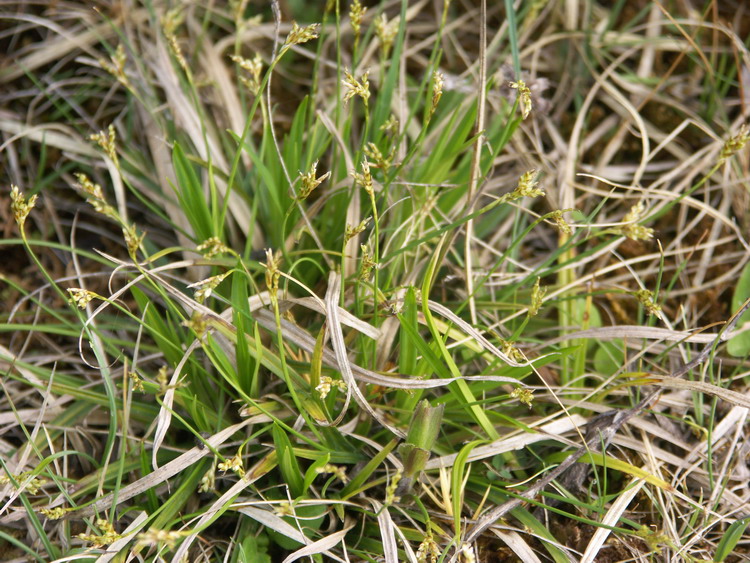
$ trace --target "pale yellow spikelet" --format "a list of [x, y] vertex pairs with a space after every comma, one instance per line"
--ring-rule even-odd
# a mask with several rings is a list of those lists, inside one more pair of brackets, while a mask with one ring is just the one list
[[368, 78], [369, 74], [369, 68], [361, 76], [359, 81], [352, 75], [350, 71], [345, 70], [345, 78], [342, 82], [345, 89], [344, 99], [344, 103], [346, 103], [355, 96], [359, 96], [367, 107], [370, 95]]
[[317, 178], [317, 169], [318, 161], [315, 161], [311, 166], [307, 173], [300, 173], [300, 177], [301, 187], [297, 199], [301, 201], [305, 200], [319, 185], [330, 177], [331, 173], [327, 172], [321, 176]]
[[26, 218], [35, 205], [38, 197], [36, 194], [27, 200], [25, 198], [18, 186], [12, 185], [11, 188], [11, 211], [17, 224], [22, 230], [25, 223]]
[[520, 102], [522, 109], [522, 116], [524, 120], [530, 115], [532, 108], [532, 98], [530, 89], [523, 80], [519, 80], [516, 82], [512, 82], [508, 85], [512, 88], [517, 90], [520, 98]]
[[75, 304], [78, 308], [84, 309], [92, 299], [99, 297], [96, 293], [85, 289], [79, 288], [68, 288], [67, 290], [70, 296], [70, 301]]
[[303, 44], [319, 37], [319, 32], [320, 24], [316, 23], [301, 28], [296, 21], [292, 23], [292, 29], [288, 35], [282, 48], [282, 50], [286, 50], [295, 45]]

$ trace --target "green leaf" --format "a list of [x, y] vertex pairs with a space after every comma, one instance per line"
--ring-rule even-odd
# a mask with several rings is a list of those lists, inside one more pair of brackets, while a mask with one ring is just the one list
[[344, 500], [357, 493], [359, 489], [385, 459], [397, 444], [397, 440], [393, 439], [380, 451], [374, 456], [370, 462], [355, 476], [351, 480], [341, 491], [341, 498]]
[[288, 485], [293, 497], [296, 498], [302, 495], [304, 491], [302, 473], [293, 450], [292, 445], [286, 433], [278, 424], [274, 424], [272, 430], [273, 441], [277, 449], [278, 459], [278, 463], [284, 480]]
[[308, 491], [312, 484], [315, 479], [319, 474], [317, 470], [323, 467], [330, 462], [330, 453], [326, 453], [320, 457], [320, 458], [310, 465], [305, 474], [303, 486], [303, 491]]
[[474, 448], [487, 442], [484, 440], [475, 440], [465, 445], [457, 455], [452, 468], [451, 475], [451, 496], [454, 520], [454, 529], [457, 538], [461, 535], [461, 518], [463, 502], [463, 495], [464, 487], [463, 483], [469, 455]]
[[744, 535], [747, 528], [750, 523], [750, 515], [734, 522], [729, 527], [717, 546], [713, 561], [718, 563], [724, 561], [728, 555], [732, 555], [737, 544]]
[[[732, 300], [732, 310], [735, 311], [739, 310], [747, 299], [750, 298], [750, 263], [744, 268], [736, 287]], [[728, 353], [735, 357], [743, 357], [750, 354], [750, 331], [747, 331], [732, 338], [728, 341], [727, 348]], [[746, 311], [740, 318], [736, 326], [739, 328], [745, 323], [750, 322], [750, 311]]]
[[272, 559], [267, 552], [267, 546], [269, 542], [267, 536], [263, 535], [257, 537], [253, 535], [247, 535], [241, 542], [236, 552], [237, 554], [236, 563], [271, 563]]
[[209, 207], [200, 179], [179, 144], [175, 142], [172, 155], [177, 184], [174, 188], [181, 207], [192, 227], [197, 242], [202, 242], [214, 235]]

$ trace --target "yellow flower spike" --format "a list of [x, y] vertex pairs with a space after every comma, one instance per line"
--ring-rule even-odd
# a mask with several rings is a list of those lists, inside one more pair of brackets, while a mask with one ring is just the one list
[[369, 68], [361, 76], [359, 81], [347, 70], [345, 70], [345, 78], [342, 83], [346, 90], [343, 100], [345, 104], [354, 96], [359, 96], [367, 107], [370, 95], [368, 75], [369, 77]]
[[320, 474], [332, 474], [335, 476], [345, 484], [348, 483], [349, 479], [343, 466], [338, 466], [328, 463], [323, 466], [316, 469], [316, 472]]
[[350, 170], [350, 174], [357, 184], [361, 185], [370, 196], [374, 193], [373, 185], [373, 181], [370, 169], [370, 164], [366, 157], [364, 158], [362, 164], [362, 174]]
[[106, 152], [108, 157], [119, 167], [119, 163], [116, 148], [116, 132], [113, 124], [110, 124], [107, 131], [101, 131], [95, 134], [90, 135], [89, 139], [95, 142]]
[[400, 501], [400, 497], [396, 496], [396, 491], [400, 482], [402, 477], [402, 472], [399, 468], [389, 483], [386, 489], [385, 500], [385, 505], [388, 506]]
[[349, 14], [351, 26], [356, 40], [359, 38], [361, 31], [361, 26], [364, 16], [367, 11], [367, 7], [363, 7], [360, 0], [353, 0], [351, 4]]
[[384, 171], [387, 171], [391, 166], [395, 155], [396, 147], [392, 147], [390, 153], [386, 156], [384, 156], [377, 146], [372, 142], [368, 142], [364, 148], [364, 152], [367, 157], [373, 161], [373, 162], [368, 165]]
[[22, 230], [27, 216], [34, 207], [38, 198], [36, 194], [27, 200], [25, 198], [18, 186], [12, 185], [11, 188], [11, 210], [15, 220]]
[[194, 297], [199, 303], [203, 303], [212, 293], [215, 288], [228, 276], [233, 272], [229, 271], [222, 274], [216, 275], [189, 285], [187, 287], [195, 290]]
[[387, 58], [397, 33], [398, 33], [399, 18], [395, 18], [389, 22], [384, 12], [379, 17], [374, 20], [374, 25], [376, 34], [380, 42], [383, 52], [383, 58]]
[[203, 476], [200, 481], [198, 489], [198, 493], [203, 493], [211, 491], [215, 489], [216, 465], [214, 464]]
[[530, 389], [518, 387], [511, 392], [510, 396], [530, 408], [532, 407], [533, 393]]
[[135, 256], [137, 251], [141, 246], [145, 236], [145, 232], [138, 234], [136, 227], [134, 225], [130, 226], [122, 227], [123, 234], [129, 254], [135, 261]]
[[509, 86], [518, 91], [520, 97], [520, 101], [522, 109], [522, 118], [525, 120], [529, 115], [532, 109], [532, 99], [530, 90], [523, 80], [519, 80], [516, 82], [510, 82]]
[[739, 129], [738, 133], [727, 140], [721, 150], [719, 161], [721, 163], [735, 154], [744, 148], [750, 138], [747, 125], [746, 124], [742, 124]]
[[359, 280], [364, 282], [368, 281], [371, 275], [372, 271], [377, 265], [369, 251], [368, 245], [360, 245], [362, 253], [362, 259], [360, 271], [359, 276]]
[[170, 550], [174, 549], [178, 540], [186, 534], [185, 532], [176, 531], [160, 530], [151, 527], [147, 532], [139, 533], [136, 537], [136, 547], [141, 548], [159, 545], [164, 545]]
[[560, 232], [567, 235], [571, 235], [573, 231], [571, 226], [567, 222], [563, 216], [563, 210], [557, 210], [552, 213], [552, 219], [555, 223]]
[[614, 229], [615, 233], [623, 235], [632, 240], [648, 240], [652, 238], [654, 232], [652, 228], [645, 227], [637, 223], [640, 220], [645, 216], [647, 211], [643, 201], [639, 201], [623, 218], [623, 222], [628, 223]]
[[70, 295], [70, 301], [75, 304], [78, 308], [84, 309], [92, 299], [100, 297], [95, 293], [86, 289], [78, 288], [68, 288], [67, 290]]
[[122, 536], [116, 532], [113, 525], [108, 521], [104, 519], [98, 519], [96, 523], [97, 527], [101, 530], [101, 535], [80, 533], [77, 537], [82, 540], [91, 543], [93, 548], [99, 548], [113, 543], [119, 540]]
[[266, 269], [265, 278], [267, 287], [269, 291], [271, 298], [274, 302], [277, 300], [278, 286], [280, 275], [280, 266], [282, 258], [281, 256], [274, 256], [273, 251], [271, 248], [266, 249], [266, 256], [267, 260], [265, 265]]
[[355, 228], [347, 224], [345, 232], [345, 243], [346, 243], [353, 238], [365, 230], [371, 218], [369, 217], [362, 220]]
[[101, 58], [98, 60], [100, 67], [113, 76], [124, 86], [128, 89], [132, 91], [132, 86], [126, 74], [125, 69], [127, 58], [123, 44], [118, 44], [115, 53], [111, 56], [109, 62], [105, 59]]
[[398, 121], [392, 113], [386, 121], [379, 129], [389, 135], [395, 135], [398, 131]]
[[295, 22], [292, 22], [292, 29], [288, 35], [282, 48], [282, 52], [294, 45], [303, 44], [319, 37], [319, 30], [320, 24], [315, 23], [302, 28]]
[[331, 173], [327, 172], [320, 177], [316, 177], [318, 161], [315, 161], [308, 172], [304, 174], [300, 172], [300, 181], [302, 186], [298, 195], [297, 199], [301, 201], [305, 200], [319, 185], [330, 177]]
[[217, 466], [218, 469], [223, 472], [232, 471], [238, 475], [239, 477], [243, 477], [245, 473], [241, 456], [239, 452], [236, 455], [224, 462], [220, 462]]
[[528, 316], [531, 317], [536, 316], [543, 303], [543, 298], [546, 292], [546, 288], [540, 287], [540, 278], [537, 278], [536, 282], [532, 289], [531, 298], [531, 303], [528, 310]]
[[212, 258], [218, 255], [228, 253], [232, 253], [231, 249], [224, 244], [218, 237], [210, 237], [198, 246], [197, 245], [196, 250], [202, 253], [207, 258]]
[[243, 83], [253, 95], [257, 95], [260, 90], [263, 61], [259, 53], [256, 53], [255, 57], [251, 60], [235, 55], [231, 56], [231, 60], [238, 64], [239, 66], [249, 74], [249, 77], [242, 77], [241, 80]]
[[175, 32], [184, 20], [184, 15], [181, 8], [177, 7], [167, 12], [161, 19], [161, 23], [164, 34], [168, 44], [172, 52], [179, 64], [186, 74], [190, 73], [189, 68], [183, 54]]
[[514, 191], [507, 196], [510, 201], [524, 197], [529, 197], [531, 198], [545, 195], [545, 193], [542, 189], [538, 188], [538, 183], [536, 180], [537, 172], [534, 168], [524, 173], [520, 178], [517, 186]]
[[72, 508], [57, 507], [53, 508], [49, 508], [41, 509], [40, 512], [50, 520], [58, 520], [63, 517], [69, 512], [73, 510]]
[[432, 79], [433, 77], [432, 100], [431, 107], [429, 113], [430, 118], [434, 113], [436, 109], [443, 92], [444, 82], [444, 74], [436, 70], [433, 73]]
[[655, 302], [653, 298], [653, 292], [645, 289], [637, 290], [633, 295], [644, 308], [645, 308], [647, 315], [659, 317], [661, 316], [662, 307]]

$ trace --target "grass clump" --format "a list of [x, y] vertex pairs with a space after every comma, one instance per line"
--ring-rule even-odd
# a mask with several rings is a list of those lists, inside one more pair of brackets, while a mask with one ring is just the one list
[[38, 560], [135, 556], [145, 560], [314, 561], [607, 561], [654, 558], [727, 561], [747, 555], [746, 355], [742, 325], [748, 296], [746, 75], [743, 19], [711, 4], [700, 15], [649, 3], [504, 3], [322, 3], [314, 8], [292, 1], [261, 7], [239, 0], [226, 3], [138, 2], [116, 8], [105, 2], [17, 7], [7, 18], [4, 105], [0, 118], [6, 182], [2, 338], [0, 554]]

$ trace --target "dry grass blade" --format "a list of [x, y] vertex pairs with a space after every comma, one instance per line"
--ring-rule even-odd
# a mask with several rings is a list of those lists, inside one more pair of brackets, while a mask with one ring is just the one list
[[[158, 469], [119, 490], [116, 496], [118, 504], [126, 501], [164, 482], [208, 455], [212, 455], [212, 450], [216, 449], [234, 434], [253, 421], [249, 419], [224, 429], [205, 440], [212, 447], [194, 447]], [[76, 518], [85, 518], [106, 510], [111, 506], [115, 498], [114, 494], [110, 493], [72, 514]], [[50, 503], [46, 508], [53, 508], [66, 502], [66, 498], [62, 496]]]
[[291, 563], [305, 557], [322, 553], [326, 553], [331, 558], [338, 561], [343, 561], [328, 551], [343, 540], [348, 532], [354, 527], [354, 524], [350, 524], [342, 529], [305, 546], [297, 550], [285, 558], [282, 563]]
[[638, 479], [633, 481], [625, 487], [625, 491], [617, 497], [615, 501], [601, 520], [603, 526], [597, 529], [588, 544], [579, 563], [592, 563], [596, 561], [602, 547], [611, 533], [609, 526], [614, 526], [619, 522], [621, 517], [635, 497], [646, 483], [642, 480]]
[[[566, 443], [570, 443], [568, 439], [562, 438], [562, 435], [582, 427], [587, 423], [586, 419], [580, 415], [575, 414], [568, 417], [539, 426], [536, 433], [523, 433], [517, 436], [505, 437], [493, 443], [474, 448], [465, 461], [474, 462], [501, 454], [522, 449], [536, 442], [544, 441], [552, 439]], [[458, 454], [451, 454], [431, 459], [426, 464], [426, 470], [452, 466]]]
[[459, 317], [446, 307], [434, 301], [428, 301], [428, 307], [433, 311], [460, 327], [464, 332], [475, 340], [485, 349], [509, 365], [517, 367], [530, 364], [522, 364], [515, 361], [510, 358], [490, 342], [476, 329], [470, 324]]
[[675, 377], [655, 375], [648, 375], [648, 382], [660, 388], [680, 389], [684, 389], [701, 393], [717, 397], [731, 404], [745, 408], [750, 408], [750, 398], [746, 395], [708, 383], [699, 381], [690, 381]]
[[0, 544], [7, 560], [251, 561], [468, 561], [665, 560], [728, 561], [747, 552], [749, 377], [745, 359], [750, 349], [747, 294], [750, 287], [750, 166], [748, 17], [736, 1], [698, 3], [417, 1], [413, 2], [209, 2], [68, 0], [4, 3], [0, 97], [0, 159], [7, 183], [0, 190], [0, 302], [7, 304], [0, 316]]
[[329, 275], [328, 282], [328, 289], [325, 297], [328, 325], [331, 336], [331, 342], [337, 363], [347, 387], [346, 399], [340, 414], [333, 423], [333, 425], [339, 424], [345, 415], [351, 397], [353, 396], [356, 402], [378, 422], [397, 436], [405, 437], [404, 433], [391, 425], [369, 405], [366, 398], [362, 394], [352, 371], [352, 367], [348, 358], [340, 320], [338, 314], [338, 306], [340, 294], [341, 279], [339, 273], [331, 271]]

